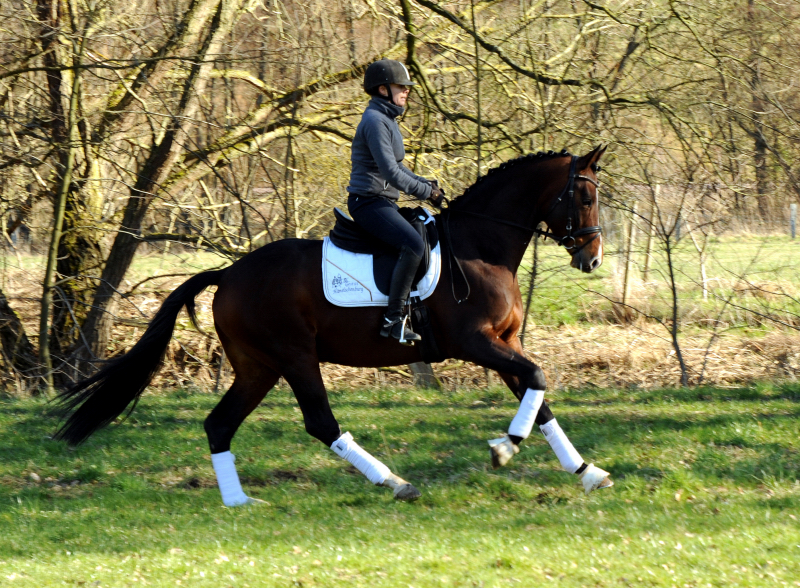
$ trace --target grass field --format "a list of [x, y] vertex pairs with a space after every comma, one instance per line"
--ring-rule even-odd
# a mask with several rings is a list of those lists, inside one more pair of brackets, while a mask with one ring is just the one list
[[535, 435], [506, 469], [493, 472], [489, 466], [486, 440], [504, 432], [515, 409], [509, 394], [499, 389], [440, 393], [412, 390], [333, 391], [330, 398], [344, 430], [352, 431], [360, 443], [421, 489], [424, 496], [414, 504], [395, 503], [387, 489], [373, 487], [331, 452], [307, 436], [288, 389], [275, 389], [241, 429], [233, 447], [246, 491], [270, 504], [236, 509], [221, 507], [201, 423], [218, 398], [201, 393], [146, 394], [129, 421], [101, 432], [76, 450], [49, 439], [56, 423], [41, 400], [0, 399], [0, 586], [367, 586], [371, 587], [488, 586], [748, 586], [800, 586], [800, 385], [751, 387], [736, 390], [588, 391], [559, 392], [551, 399], [554, 412], [584, 457], [611, 471], [617, 486], [585, 498], [574, 477], [562, 472], [544, 440]]
[[[754, 335], [752, 327], [774, 329], [778, 324], [744, 309], [764, 314], [796, 326], [800, 324], [800, 281], [796, 260], [800, 254], [800, 241], [781, 236], [727, 236], [710, 240], [706, 264], [707, 294], [704, 300], [698, 252], [688, 237], [681, 240], [674, 250], [679, 314], [684, 323], [683, 328], [693, 330], [709, 328], [747, 330]], [[616, 246], [608, 246], [602, 267], [588, 276], [568, 267], [569, 259], [563, 249], [549, 242], [540, 248], [540, 261], [535, 293], [531, 302], [530, 317], [536, 324], [548, 326], [600, 322], [614, 318], [609, 300], [621, 301], [622, 279], [624, 261]], [[671, 320], [672, 296], [669, 284], [669, 270], [664, 252], [655, 245], [649, 271], [644, 280], [645, 253], [641, 248], [634, 250], [630, 281], [631, 285], [629, 304], [638, 310], [666, 321]], [[532, 256], [530, 249], [520, 272], [521, 291], [527, 292]]]

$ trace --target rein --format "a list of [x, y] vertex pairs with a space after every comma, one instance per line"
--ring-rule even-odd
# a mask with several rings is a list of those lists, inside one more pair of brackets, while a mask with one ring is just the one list
[[[550, 238], [559, 245], [565, 247], [573, 256], [596, 239], [602, 232], [602, 228], [598, 226], [585, 227], [573, 232], [572, 224], [574, 208], [574, 183], [576, 179], [585, 180], [592, 184], [597, 188], [599, 184], [596, 180], [584, 175], [576, 173], [575, 169], [578, 156], [571, 157], [568, 181], [566, 185], [547, 214], [548, 218], [567, 193], [567, 235], [560, 237], [556, 236], [552, 231], [543, 231], [537, 227], [532, 227], [479, 213], [463, 210], [451, 209], [448, 202], [447, 215], [441, 215], [444, 217], [443, 228], [449, 251], [448, 260], [451, 282], [451, 290], [458, 305], [468, 299], [471, 291], [470, 286], [460, 262], [453, 250], [450, 234], [449, 223], [450, 212], [455, 212], [487, 220], [533, 233], [537, 235]], [[466, 297], [459, 300], [455, 293], [454, 281], [451, 259], [455, 259], [458, 268], [467, 287]], [[576, 249], [576, 238], [590, 234], [594, 236]]]

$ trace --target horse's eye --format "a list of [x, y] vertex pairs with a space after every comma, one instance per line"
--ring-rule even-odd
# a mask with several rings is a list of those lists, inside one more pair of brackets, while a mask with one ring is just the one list
[[587, 207], [591, 206], [592, 205], [592, 201], [591, 198], [585, 198], [582, 200], [582, 204]]

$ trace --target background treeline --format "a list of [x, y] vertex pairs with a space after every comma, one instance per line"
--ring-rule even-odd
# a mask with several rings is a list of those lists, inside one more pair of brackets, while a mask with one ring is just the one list
[[[754, 263], [723, 267], [718, 281], [708, 274], [716, 251], [730, 247], [725, 235], [788, 233], [792, 204], [800, 195], [800, 93], [800, 5], [788, 2], [745, 0], [714, 1], [526, 0], [437, 2], [433, 0], [306, 0], [5, 0], [0, 7], [0, 221], [4, 256], [0, 286], [0, 341], [4, 386], [19, 390], [64, 385], [121, 349], [138, 333], [169, 288], [201, 267], [221, 266], [263, 244], [286, 237], [321, 238], [332, 225], [331, 207], [344, 204], [349, 173], [349, 144], [366, 100], [360, 84], [365, 67], [380, 56], [403, 60], [418, 83], [401, 124], [407, 139], [407, 165], [422, 175], [438, 178], [451, 195], [457, 195], [483, 172], [509, 158], [537, 150], [584, 151], [599, 143], [611, 144], [603, 166], [603, 218], [611, 271], [607, 288], [583, 284], [581, 296], [608, 302], [609, 313], [584, 312], [587, 323], [656, 325], [671, 348], [682, 383], [702, 381], [714, 343], [726, 329], [756, 324], [791, 330], [798, 325], [794, 283], [751, 279], [774, 270], [757, 261], [760, 244], [740, 253]], [[218, 344], [199, 335], [170, 355], [206, 367], [221, 364]], [[706, 329], [708, 347], [694, 364], [683, 353], [680, 336], [685, 325]], [[195, 255], [196, 265], [142, 265], [137, 273], [135, 261], [143, 254]], [[526, 302], [548, 271], [537, 250], [525, 268]], [[692, 324], [684, 293], [695, 287], [703, 319]], [[789, 246], [780, 266], [792, 265]]]

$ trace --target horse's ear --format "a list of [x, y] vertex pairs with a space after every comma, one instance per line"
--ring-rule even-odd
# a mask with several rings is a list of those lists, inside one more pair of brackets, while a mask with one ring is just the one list
[[607, 146], [599, 145], [597, 147], [580, 158], [577, 163], [576, 170], [584, 170], [591, 167], [594, 169], [597, 163], [606, 150]]

